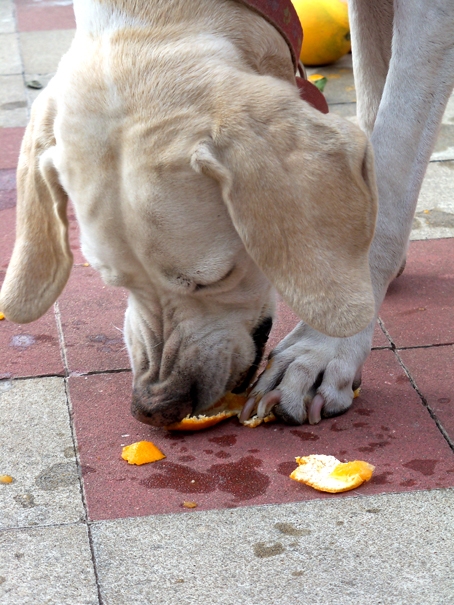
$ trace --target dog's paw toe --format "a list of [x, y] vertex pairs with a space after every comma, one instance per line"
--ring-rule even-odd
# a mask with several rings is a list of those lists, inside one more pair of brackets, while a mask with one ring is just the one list
[[348, 339], [336, 339], [325, 336], [313, 330], [304, 324], [299, 324], [291, 334], [279, 344], [270, 356], [270, 361], [251, 392], [251, 404], [248, 413], [257, 412], [261, 417], [272, 411], [285, 422], [289, 424], [302, 424], [307, 421], [311, 424], [317, 424], [324, 418], [341, 414], [349, 408], [354, 398], [354, 390], [358, 388], [361, 381], [361, 372], [362, 366], [370, 350], [370, 336], [361, 334]]

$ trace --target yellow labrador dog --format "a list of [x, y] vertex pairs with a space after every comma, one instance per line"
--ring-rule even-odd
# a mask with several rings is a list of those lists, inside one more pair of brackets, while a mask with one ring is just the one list
[[[125, 322], [125, 337], [134, 373], [133, 414], [141, 420], [159, 427], [206, 409], [226, 391], [243, 389], [260, 357], [271, 324], [277, 291], [304, 321], [273, 351], [273, 361], [256, 385], [242, 418], [256, 411], [263, 416], [271, 407], [289, 423], [314, 422], [349, 408], [353, 386], [370, 349], [374, 319], [390, 279], [397, 273], [404, 257], [414, 203], [445, 98], [424, 113], [424, 101], [392, 100], [386, 90], [390, 71], [393, 87], [405, 94], [390, 52], [393, 17], [392, 2], [353, 2], [352, 17], [363, 85], [358, 89], [361, 124], [375, 142], [383, 202], [371, 254], [372, 287], [368, 256], [376, 218], [376, 188], [371, 147], [361, 130], [336, 116], [321, 114], [299, 98], [289, 48], [277, 30], [263, 18], [234, 0], [75, 0], [77, 31], [73, 44], [61, 62], [56, 76], [35, 102], [21, 151], [18, 173], [17, 240], [0, 297], [0, 308], [11, 321], [30, 323], [50, 308], [66, 284], [73, 260], [68, 242], [66, 208], [69, 195], [75, 206], [85, 256], [108, 284], [126, 287], [130, 293]], [[397, 137], [390, 129], [389, 116], [391, 103], [401, 103], [413, 118], [431, 120], [432, 140], [414, 139], [415, 147], [408, 151], [413, 136], [405, 131]], [[398, 13], [418, 12], [413, 28], [441, 7], [453, 17], [452, 2], [433, 1], [428, 8], [425, 2], [397, 2]], [[453, 80], [452, 36], [438, 39], [448, 76]], [[416, 41], [404, 67], [421, 78], [421, 63], [411, 61], [424, 55]], [[415, 159], [412, 163], [402, 157], [404, 149]], [[436, 86], [447, 91], [449, 84], [437, 80]], [[374, 23], [362, 28], [372, 14]]]

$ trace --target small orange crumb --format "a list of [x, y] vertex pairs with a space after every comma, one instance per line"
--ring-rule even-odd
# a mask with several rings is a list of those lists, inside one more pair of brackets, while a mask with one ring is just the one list
[[354, 399], [360, 396], [361, 388], [362, 387], [359, 387], [353, 391], [353, 399]]
[[0, 475], [0, 484], [9, 484], [13, 482], [13, 477], [12, 477], [8, 475]]
[[123, 447], [121, 457], [130, 464], [140, 465], [157, 461], [166, 457], [152, 442], [146, 441], [140, 441]]
[[183, 503], [183, 507], [188, 508], [195, 508], [197, 507], [197, 503], [192, 501], [184, 501]]
[[291, 473], [290, 478], [310, 486], [317, 490], [332, 493], [337, 493], [351, 490], [361, 485], [362, 483], [371, 479], [375, 467], [367, 462], [357, 460], [350, 462], [342, 463], [333, 456], [323, 455], [311, 455], [303, 457], [297, 457], [296, 460], [299, 466]]
[[5, 315], [4, 314], [0, 312], [0, 321], [5, 319]]
[[265, 423], [272, 422], [276, 420], [276, 416], [271, 411], [268, 415], [262, 418], [257, 416], [258, 415], [253, 416], [247, 420], [245, 420], [242, 424], [247, 427], [250, 428], [255, 428], [263, 423]]
[[89, 267], [91, 265], [88, 263], [83, 263], [84, 268], [85, 267]]

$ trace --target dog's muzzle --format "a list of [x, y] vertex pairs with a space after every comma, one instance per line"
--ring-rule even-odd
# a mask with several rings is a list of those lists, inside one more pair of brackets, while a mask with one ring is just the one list
[[[131, 412], [134, 417], [141, 422], [155, 426], [167, 426], [173, 423], [178, 422], [188, 415], [192, 415], [198, 408], [200, 403], [198, 394], [197, 377], [193, 376], [191, 380], [182, 381], [178, 388], [167, 386], [163, 383], [153, 383], [135, 387], [133, 393]], [[245, 391], [255, 375], [260, 364], [272, 325], [272, 318], [267, 317], [257, 326], [251, 336], [255, 346], [255, 358], [248, 370], [241, 376], [232, 392], [241, 393]]]

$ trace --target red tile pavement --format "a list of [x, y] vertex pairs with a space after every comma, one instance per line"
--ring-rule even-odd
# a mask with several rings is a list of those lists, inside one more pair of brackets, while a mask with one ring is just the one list
[[84, 264], [86, 261], [80, 249], [80, 232], [79, 227], [72, 207], [69, 203], [68, 210], [69, 232], [69, 236], [70, 244], [74, 257], [74, 264]]
[[41, 318], [33, 323], [22, 325], [14, 324], [5, 320], [0, 321], [0, 378], [51, 375], [64, 375], [64, 367], [61, 356], [58, 333], [53, 308]]
[[16, 169], [5, 169], [0, 171], [0, 211], [14, 207], [16, 203]]
[[[391, 350], [373, 351], [364, 371], [364, 387], [361, 395], [345, 415], [324, 421], [318, 426], [292, 427], [273, 423], [253, 430], [241, 427], [235, 419], [200, 433], [175, 434], [140, 424], [129, 413], [132, 378], [130, 372], [69, 378], [69, 384], [78, 446], [90, 519], [103, 519], [183, 511], [183, 500], [197, 501], [198, 510], [351, 496], [454, 486], [454, 455], [412, 387]], [[295, 468], [294, 456], [315, 453], [332, 454], [343, 460], [364, 459], [377, 466], [373, 480], [355, 491], [340, 495], [322, 494], [290, 480], [287, 475]], [[164, 460], [140, 467], [128, 465], [120, 456], [122, 446], [142, 439], [154, 441], [168, 457]]]
[[129, 360], [125, 349], [121, 330], [123, 326], [127, 295], [126, 291], [119, 288], [114, 288], [104, 285], [98, 273], [90, 267], [74, 267], [68, 283], [59, 300], [59, 305], [69, 368], [70, 372], [83, 373], [91, 371], [102, 371], [129, 368]]
[[428, 348], [399, 351], [399, 355], [414, 379], [418, 388], [448, 435], [454, 444], [454, 346], [443, 346]]
[[0, 170], [7, 169], [15, 169], [17, 165], [21, 143], [24, 134], [25, 128], [21, 127], [14, 127], [10, 128], [0, 128]]
[[6, 271], [12, 252], [14, 244], [15, 236], [16, 212], [14, 207], [0, 210], [0, 283], [4, 282], [2, 274]]
[[18, 32], [25, 32], [64, 29], [74, 29], [76, 25], [74, 15], [72, 4], [60, 2], [62, 0], [48, 0], [42, 5], [36, 4], [36, 0], [15, 0]]
[[410, 245], [406, 267], [402, 276], [392, 282], [388, 294], [380, 311], [380, 316], [397, 347], [405, 347], [435, 344], [454, 343], [454, 238], [413, 242]]

